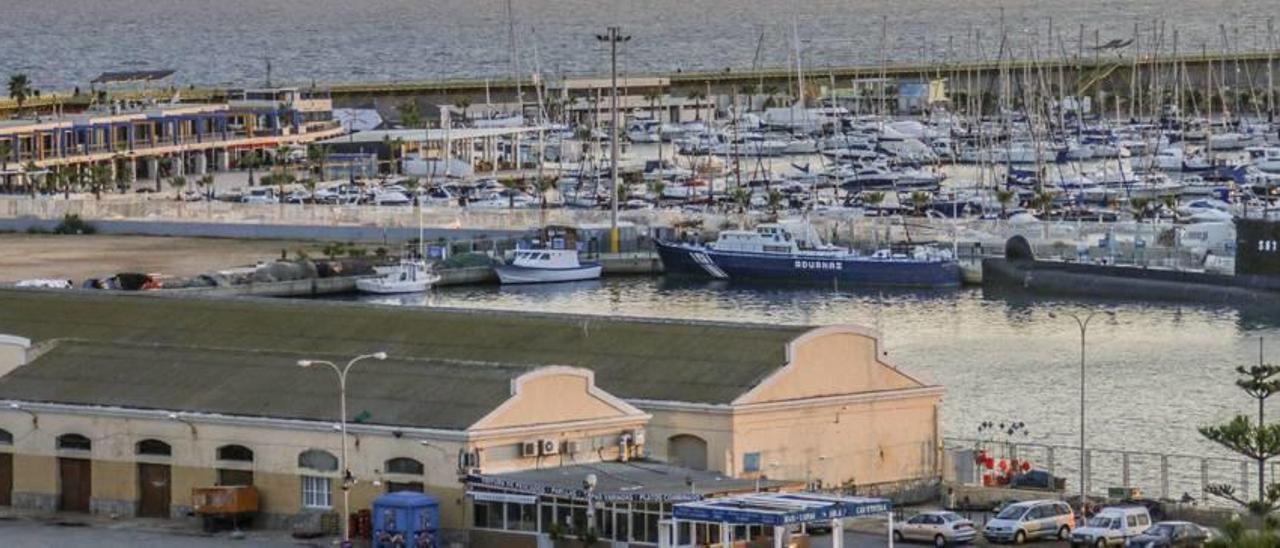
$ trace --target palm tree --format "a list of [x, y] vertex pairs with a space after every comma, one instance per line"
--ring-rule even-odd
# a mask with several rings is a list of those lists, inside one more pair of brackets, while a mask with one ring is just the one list
[[423, 127], [421, 111], [416, 101], [411, 100], [396, 107], [397, 112], [401, 120], [402, 125], [406, 128], [414, 129]]
[[644, 99], [649, 102], [652, 119], [659, 122], [661, 121], [658, 112], [657, 102], [662, 98], [661, 90], [655, 89], [644, 94]]
[[1052, 206], [1054, 197], [1050, 191], [1046, 190], [1043, 190], [1037, 193], [1033, 201], [1036, 208], [1040, 210], [1043, 215], [1047, 216], [1050, 208]]
[[745, 213], [747, 207], [750, 203], [752, 193], [747, 188], [738, 187], [731, 192], [731, 196], [734, 203], [738, 205], [739, 213]]
[[472, 102], [470, 98], [464, 96], [456, 99], [454, 103], [454, 107], [458, 109], [464, 120], [467, 118], [467, 111], [472, 104]]
[[36, 176], [40, 169], [33, 161], [29, 161], [26, 165], [22, 167], [23, 173], [23, 179], [29, 193], [30, 193], [33, 198], [37, 192], [37, 187]]
[[1150, 198], [1138, 197], [1134, 197], [1130, 199], [1130, 208], [1137, 222], [1141, 223], [1146, 216], [1151, 202]]
[[929, 204], [932, 198], [929, 193], [921, 191], [915, 191], [911, 193], [910, 198], [914, 210], [917, 215], [922, 214]]
[[420, 180], [416, 177], [410, 177], [401, 182], [401, 184], [408, 192], [416, 208], [419, 203], [419, 198], [417, 190], [421, 185]]
[[694, 102], [695, 114], [695, 120], [701, 122], [701, 107], [702, 101], [707, 99], [707, 96], [705, 92], [701, 90], [693, 90], [687, 97]]
[[307, 151], [308, 155], [308, 161], [316, 171], [317, 176], [322, 179], [325, 177], [325, 167], [332, 152], [332, 147], [329, 145], [314, 145], [309, 147]]
[[112, 165], [116, 167], [114, 181], [116, 189], [122, 194], [127, 192], [131, 184], [130, 175], [129, 171], [119, 166], [124, 166], [123, 162], [130, 161], [118, 154], [112, 157]]
[[536, 180], [536, 185], [540, 200], [540, 206], [543, 210], [547, 208], [547, 195], [554, 187], [555, 189], [556, 178], [552, 176], [547, 176]]
[[182, 176], [173, 176], [168, 181], [169, 185], [175, 192], [175, 200], [181, 200], [181, 193], [187, 182], [186, 178]]
[[32, 95], [34, 91], [31, 86], [28, 78], [26, 74], [19, 73], [11, 76], [8, 83], [8, 90], [9, 98], [13, 100], [17, 103], [18, 110], [21, 111], [27, 100]]
[[104, 164], [98, 164], [91, 167], [89, 176], [91, 188], [95, 196], [95, 199], [100, 199], [102, 190], [108, 186], [113, 179], [110, 168]]
[[509, 199], [509, 209], [514, 209], [514, 197], [516, 193], [523, 185], [523, 181], [516, 178], [505, 178], [498, 181], [507, 191]]
[[651, 184], [651, 189], [654, 195], [656, 201], [660, 201], [667, 186], [666, 182], [662, 179], [659, 179]]
[[776, 214], [780, 208], [783, 201], [783, 196], [781, 192], [777, 190], [769, 190], [767, 196], [767, 201], [769, 212]]
[[386, 143], [389, 150], [389, 170], [393, 175], [399, 173], [399, 159], [402, 154], [405, 143], [404, 139], [398, 137], [393, 139], [389, 139]]
[[1013, 198], [1017, 195], [1015, 191], [1008, 189], [1003, 189], [1001, 190], [997, 190], [995, 194], [997, 200], [1000, 204], [1001, 208], [1001, 218], [1007, 217], [1007, 210], [1008, 204], [1012, 202]]
[[213, 175], [207, 174], [202, 176], [195, 181], [196, 186], [200, 189], [202, 195], [207, 200], [212, 197], [209, 194], [209, 189], [211, 189], [215, 181]]
[[242, 167], [248, 170], [248, 186], [250, 187], [254, 186], [254, 169], [261, 165], [262, 160], [258, 151], [254, 150], [242, 156], [238, 163], [240, 167]]
[[[44, 176], [42, 193], [53, 195], [65, 188], [66, 177], [61, 168], [53, 168]], [[69, 198], [69, 192], [64, 194], [64, 198]]]

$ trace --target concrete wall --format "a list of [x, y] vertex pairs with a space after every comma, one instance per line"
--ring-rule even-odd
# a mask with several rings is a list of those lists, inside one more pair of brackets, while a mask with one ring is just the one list
[[[90, 220], [100, 234], [258, 239], [279, 239], [317, 241], [403, 242], [418, 238], [417, 227], [336, 226], [241, 223], [152, 221]], [[422, 233], [425, 241], [441, 239], [473, 239], [483, 237], [491, 239], [515, 238], [527, 235], [526, 231], [497, 229], [425, 228]], [[24, 232], [32, 228], [47, 231], [53, 230], [61, 221], [31, 217], [0, 218], [0, 232]]]
[[31, 344], [30, 340], [22, 337], [0, 334], [0, 377], [11, 371], [15, 368], [25, 364], [28, 360]]

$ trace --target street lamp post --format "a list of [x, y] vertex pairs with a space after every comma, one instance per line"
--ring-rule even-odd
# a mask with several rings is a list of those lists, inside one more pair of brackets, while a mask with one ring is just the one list
[[[1094, 311], [1083, 317], [1077, 314], [1068, 312], [1063, 314], [1073, 319], [1077, 323], [1080, 333], [1080, 474], [1081, 498], [1080, 505], [1081, 519], [1085, 517], [1088, 488], [1087, 456], [1086, 443], [1085, 417], [1086, 403], [1085, 381], [1086, 367], [1086, 335], [1089, 322], [1100, 312]], [[1116, 314], [1112, 311], [1102, 311], [1105, 315], [1114, 318]], [[1049, 317], [1054, 318], [1058, 317], [1057, 313], [1050, 312]]]
[[611, 251], [618, 252], [619, 235], [618, 231], [619, 195], [619, 176], [618, 171], [619, 133], [618, 95], [617, 72], [617, 44], [627, 42], [632, 38], [628, 35], [621, 35], [619, 26], [609, 26], [606, 34], [599, 34], [595, 37], [601, 42], [609, 42], [611, 51], [611, 114], [610, 143], [611, 187], [612, 191], [611, 204]]
[[341, 522], [342, 540], [344, 545], [350, 540], [349, 523], [349, 493], [353, 478], [348, 466], [347, 455], [347, 422], [346, 399], [346, 382], [348, 373], [356, 363], [368, 359], [384, 360], [388, 357], [384, 351], [370, 354], [360, 355], [350, 360], [343, 368], [332, 362], [324, 360], [300, 360], [296, 363], [303, 368], [318, 364], [330, 366], [338, 376], [339, 386], [339, 399], [341, 434], [341, 455], [343, 510]]

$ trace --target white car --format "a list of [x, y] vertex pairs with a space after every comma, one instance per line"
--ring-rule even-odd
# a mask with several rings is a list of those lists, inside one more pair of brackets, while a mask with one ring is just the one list
[[1123, 546], [1128, 539], [1140, 535], [1150, 527], [1152, 522], [1147, 508], [1140, 506], [1107, 507], [1089, 519], [1085, 525], [1076, 529], [1071, 536], [1071, 545], [1104, 547], [1109, 546]]
[[972, 522], [953, 512], [943, 511], [932, 511], [918, 514], [903, 521], [895, 522], [893, 530], [894, 540], [900, 542], [906, 540], [930, 542], [939, 547], [953, 544], [966, 543], [975, 539], [977, 535], [977, 530]]
[[983, 530], [983, 536], [991, 543], [1008, 542], [1022, 544], [1028, 540], [1054, 538], [1061, 540], [1069, 540], [1071, 531], [1075, 525], [1074, 513], [1066, 503], [1058, 500], [1036, 500], [1012, 504], [1004, 508], [992, 519], [987, 522]]
[[251, 204], [275, 204], [280, 202], [275, 195], [274, 189], [265, 187], [251, 188], [250, 190], [240, 198], [240, 202]]

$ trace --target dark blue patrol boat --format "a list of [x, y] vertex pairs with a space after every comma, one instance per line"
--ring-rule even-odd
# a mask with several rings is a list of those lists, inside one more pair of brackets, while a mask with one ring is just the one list
[[850, 286], [953, 287], [961, 283], [960, 269], [950, 252], [929, 246], [917, 246], [906, 253], [886, 249], [865, 255], [824, 244], [810, 225], [797, 223], [760, 224], [755, 230], [729, 230], [720, 232], [718, 240], [707, 245], [659, 241], [657, 247], [666, 272], [690, 274], [718, 279], [736, 280], [748, 279]]

